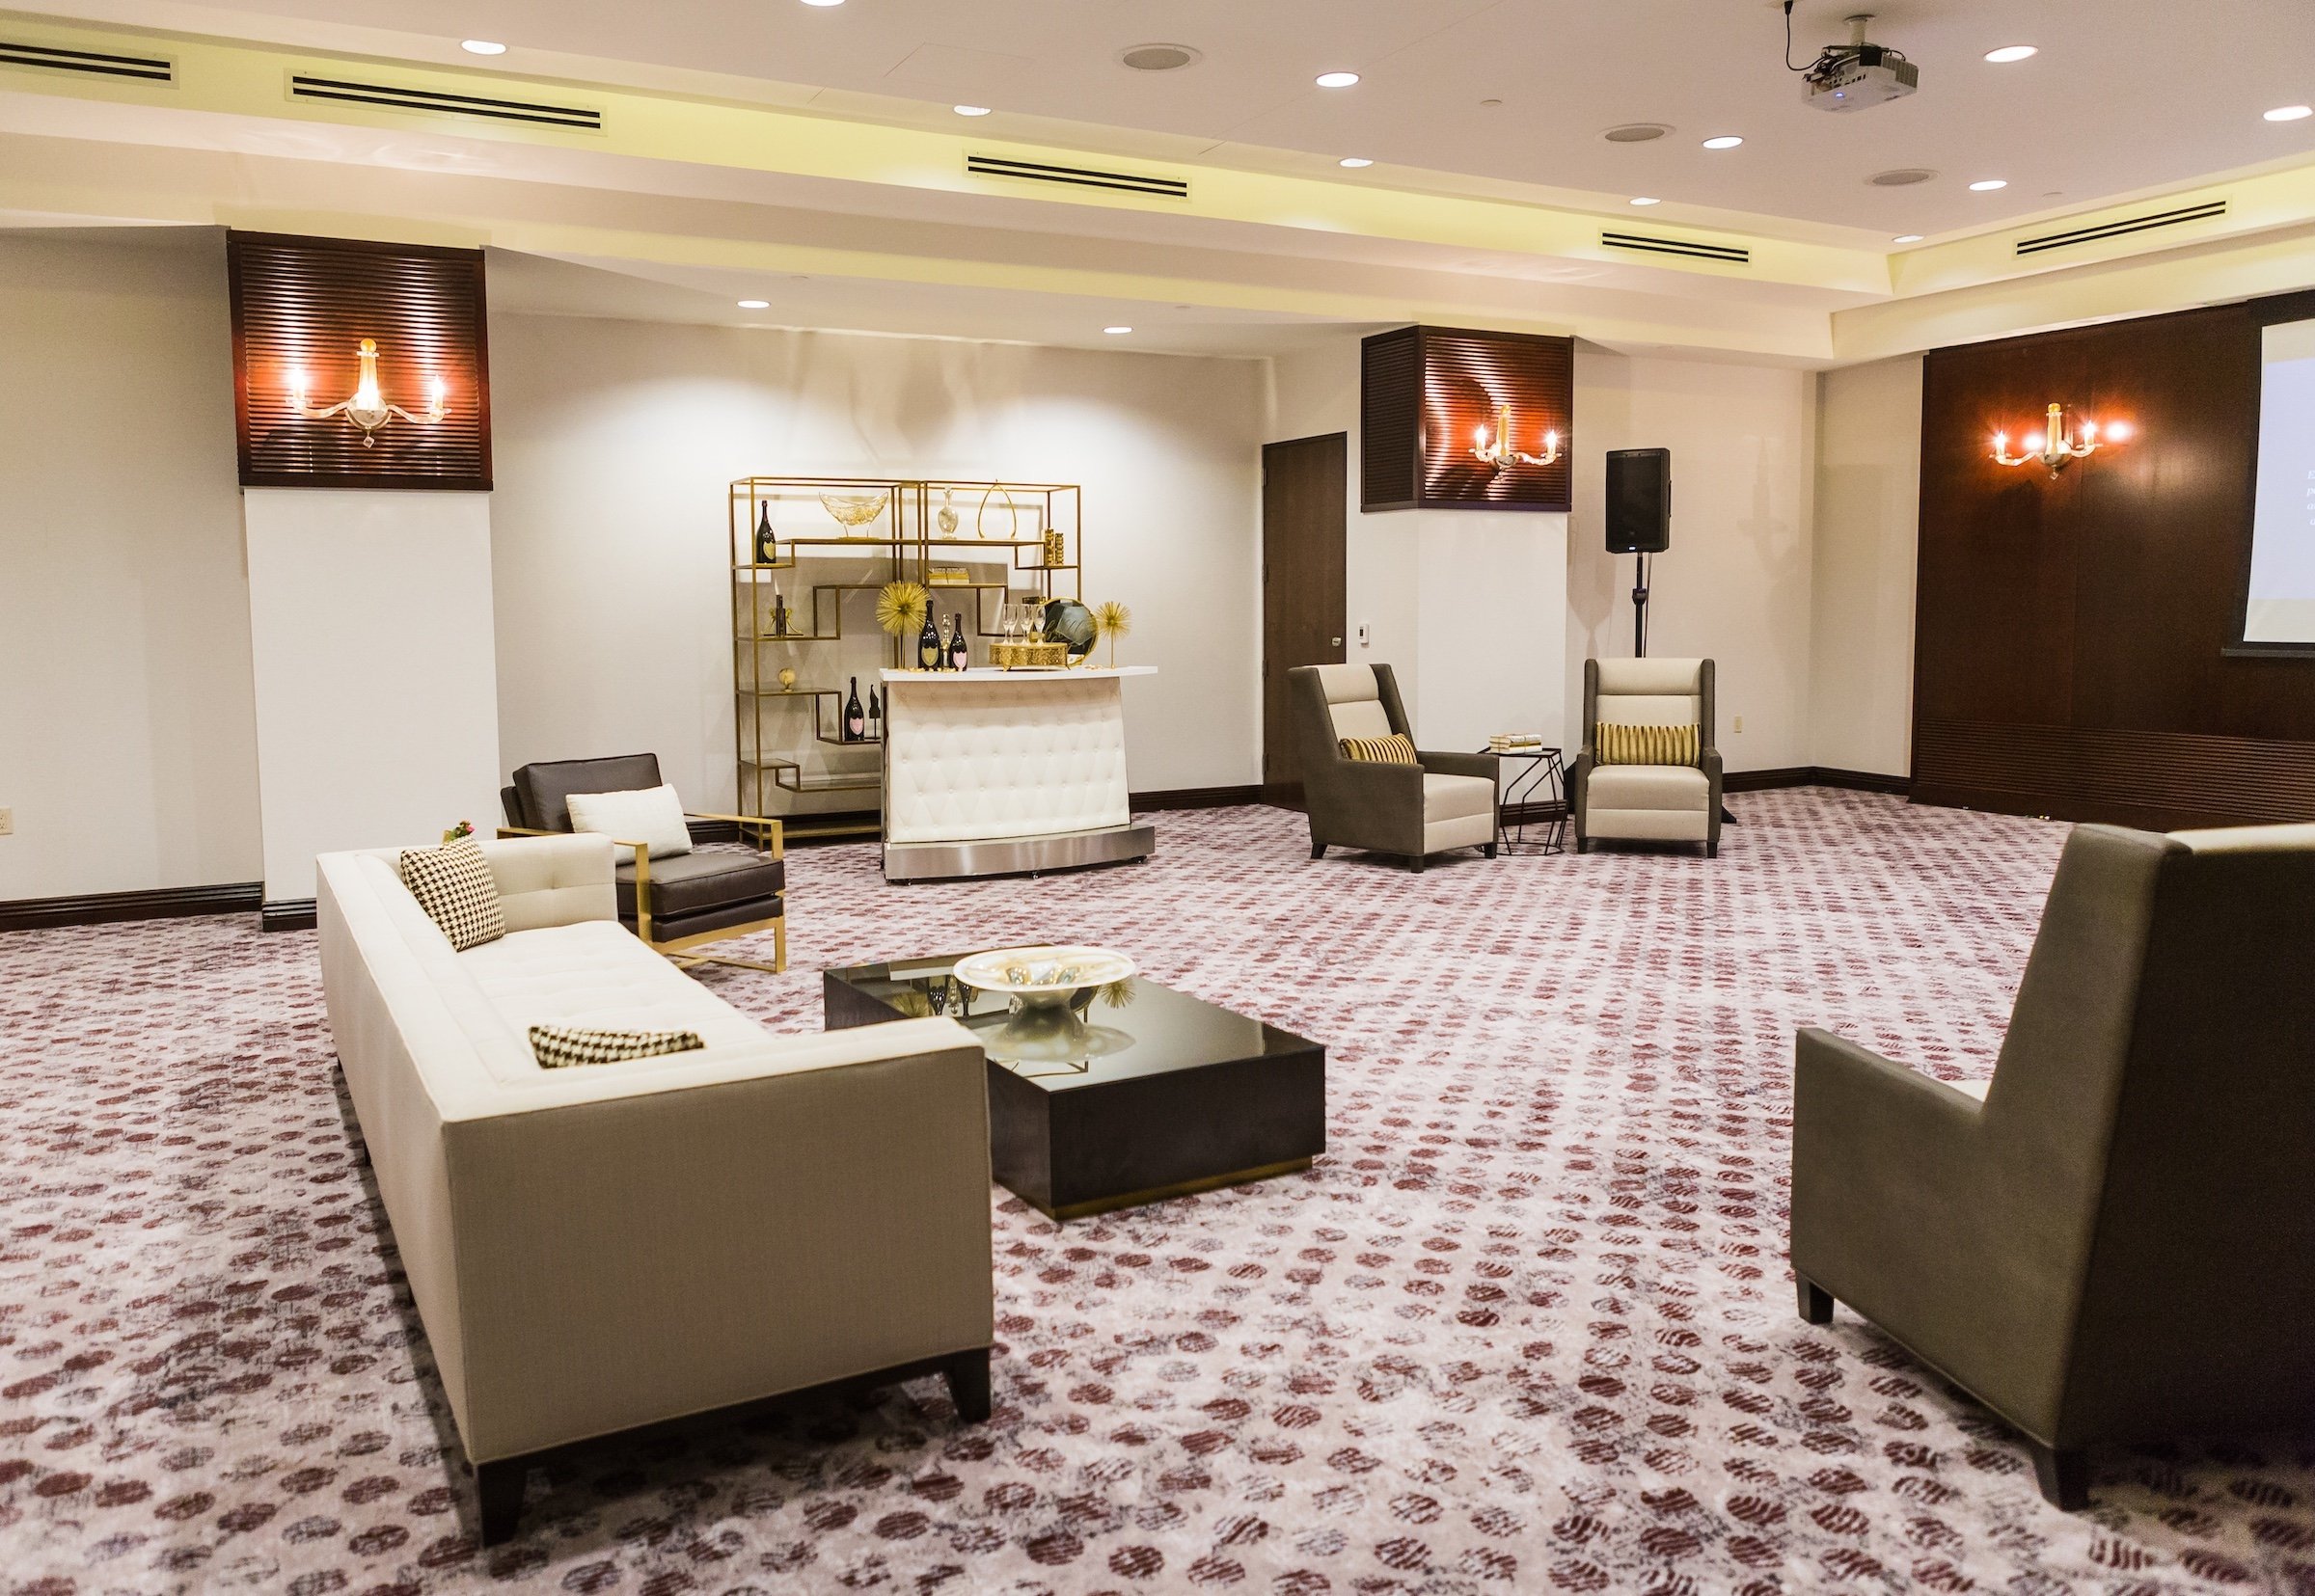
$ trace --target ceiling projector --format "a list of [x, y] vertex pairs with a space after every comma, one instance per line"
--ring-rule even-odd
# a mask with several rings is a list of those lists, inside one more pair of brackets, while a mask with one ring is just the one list
[[[1865, 33], [1872, 14], [1859, 14], [1846, 18], [1852, 36], [1849, 43], [1826, 46], [1804, 71], [1804, 96], [1808, 105], [1830, 112], [1853, 112], [1913, 95], [1919, 85], [1919, 68], [1896, 50], [1867, 42]], [[1787, 3], [1786, 12], [1788, 29], [1791, 6]]]

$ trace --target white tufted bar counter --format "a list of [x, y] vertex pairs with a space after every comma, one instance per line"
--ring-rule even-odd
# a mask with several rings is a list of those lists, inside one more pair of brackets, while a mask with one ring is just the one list
[[1155, 851], [1155, 828], [1130, 819], [1121, 683], [1127, 677], [1155, 675], [1152, 665], [1047, 671], [885, 672], [884, 869], [889, 880], [1021, 873], [1142, 858]]

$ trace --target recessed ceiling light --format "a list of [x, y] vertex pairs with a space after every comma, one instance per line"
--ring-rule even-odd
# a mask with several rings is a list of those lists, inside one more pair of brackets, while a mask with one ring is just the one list
[[2037, 47], [2029, 45], [2017, 44], [1996, 48], [1986, 53], [1983, 59], [1989, 63], [2007, 64], [2029, 59], [2037, 53]]
[[738, 308], [750, 311], [756, 311], [769, 309], [769, 302], [761, 299], [744, 299], [737, 302]]
[[1649, 142], [1662, 138], [1673, 130], [1669, 125], [1646, 122], [1639, 122], [1612, 127], [1604, 132], [1603, 137], [1609, 142], [1623, 144]]
[[1360, 169], [1371, 167], [1374, 163], [1373, 159], [1361, 157], [1344, 157], [1337, 163], [1344, 168]]
[[1896, 236], [1893, 241], [1899, 244], [1910, 244], [1923, 241], [1924, 235], [1909, 233]]
[[1702, 149], [1714, 150], [1729, 149], [1740, 147], [1745, 142], [1742, 137], [1731, 135], [1710, 137], [1702, 142]]
[[1347, 88], [1355, 85], [1361, 81], [1360, 74], [1351, 71], [1334, 70], [1319, 74], [1315, 80], [1317, 86], [1329, 89]]
[[1630, 204], [1636, 206], [1652, 206], [1660, 203], [1660, 200], [1653, 197], [1636, 197], [1629, 201]]
[[2287, 122], [2305, 119], [2315, 114], [2315, 107], [2303, 104], [2297, 104], [2274, 108], [2264, 113], [2263, 120], [2274, 122]]
[[842, 5], [845, 0], [803, 0], [804, 4], [817, 7], [832, 7]]
[[1989, 192], [2004, 189], [2008, 185], [2005, 179], [1991, 178], [1974, 181], [1968, 185], [1973, 192]]
[[461, 41], [461, 49], [478, 56], [497, 56], [505, 53], [507, 46], [503, 42], [477, 39], [469, 39]]
[[1104, 334], [1111, 336], [1121, 336], [1130, 334], [1133, 330], [1130, 326], [1115, 325], [1103, 328]]
[[964, 117], [972, 118], [984, 117], [992, 113], [989, 107], [959, 104], [952, 107], [954, 114]]
[[1499, 108], [1504, 104], [1503, 100], [1498, 97], [1488, 97], [1481, 99], [1478, 103], [1481, 108], [1490, 109]]

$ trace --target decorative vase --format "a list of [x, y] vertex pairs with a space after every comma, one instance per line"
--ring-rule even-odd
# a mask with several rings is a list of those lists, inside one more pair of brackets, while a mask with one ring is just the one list
[[782, 692], [788, 692], [793, 690], [797, 678], [797, 672], [791, 667], [782, 667], [777, 673], [777, 679]]
[[954, 506], [954, 489], [944, 489], [944, 502], [937, 517], [937, 522], [941, 537], [953, 538], [958, 531], [960, 523], [958, 514]]

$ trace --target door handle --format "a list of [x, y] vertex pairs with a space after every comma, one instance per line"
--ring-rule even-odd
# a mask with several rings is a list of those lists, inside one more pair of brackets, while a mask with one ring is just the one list
[[1339, 648], [1343, 646], [1344, 640], [1342, 636], [1335, 636], [1330, 639], [1330, 645]]

